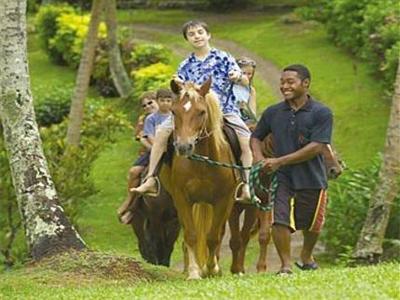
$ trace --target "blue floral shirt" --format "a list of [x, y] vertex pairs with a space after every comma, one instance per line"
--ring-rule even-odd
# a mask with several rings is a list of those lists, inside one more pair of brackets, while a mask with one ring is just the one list
[[233, 70], [241, 72], [241, 71], [234, 58], [229, 54], [223, 51], [214, 48], [213, 47], [207, 57], [203, 60], [198, 59], [193, 53], [179, 65], [178, 72], [177, 72], [180, 79], [184, 81], [191, 81], [199, 85], [203, 84], [211, 75], [212, 81], [211, 88], [218, 96], [223, 114], [231, 113], [240, 114], [239, 108], [237, 106], [235, 96], [232, 91], [233, 84], [229, 79], [228, 73]]

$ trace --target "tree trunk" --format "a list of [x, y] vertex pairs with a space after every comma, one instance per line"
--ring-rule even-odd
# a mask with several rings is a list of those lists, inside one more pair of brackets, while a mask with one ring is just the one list
[[43, 153], [42, 146], [33, 108], [28, 69], [26, 47], [26, 0], [0, 0], [0, 117], [2, 122], [5, 146], [8, 154], [13, 183], [16, 193], [18, 205], [24, 226], [28, 246], [33, 259], [39, 259], [47, 255], [55, 254], [70, 248], [81, 249], [85, 247], [84, 242], [65, 216], [62, 207], [58, 204], [56, 191], [48, 169], [47, 163]]
[[79, 146], [81, 131], [81, 127], [83, 122], [84, 108], [84, 102], [87, 95], [88, 88], [93, 65], [95, 50], [98, 38], [98, 29], [100, 22], [101, 15], [104, 5], [104, 0], [93, 0], [91, 12], [91, 16], [88, 33], [85, 42], [81, 58], [71, 103], [71, 111], [70, 109], [67, 137], [67, 146]]
[[109, 59], [109, 63], [111, 75], [115, 86], [121, 98], [126, 98], [130, 96], [133, 90], [131, 82], [129, 77], [122, 62], [120, 50], [118, 46], [117, 29], [116, 0], [107, 0], [105, 4], [105, 17], [107, 28], [108, 53]]
[[390, 116], [385, 145], [384, 154], [382, 165], [380, 170], [378, 183], [372, 197], [365, 222], [355, 249], [353, 256], [358, 263], [377, 263], [383, 251], [382, 245], [390, 214], [391, 205], [399, 190], [400, 161], [399, 157], [400, 149], [400, 58], [397, 73], [395, 85], [395, 92], [393, 96]]

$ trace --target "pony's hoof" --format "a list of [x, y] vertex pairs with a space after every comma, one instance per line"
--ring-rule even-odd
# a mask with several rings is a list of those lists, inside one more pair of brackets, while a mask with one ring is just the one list
[[214, 267], [207, 269], [209, 270], [208, 275], [211, 276], [218, 276], [222, 275], [222, 272], [219, 266], [220, 265], [215, 265]]
[[189, 277], [188, 275], [187, 280], [198, 280], [202, 279], [202, 278], [199, 273], [191, 273], [193, 274], [189, 274]]

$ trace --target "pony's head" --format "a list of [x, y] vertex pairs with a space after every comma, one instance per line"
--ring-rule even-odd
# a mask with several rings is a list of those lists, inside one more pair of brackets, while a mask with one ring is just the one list
[[174, 116], [175, 123], [174, 142], [175, 149], [179, 155], [189, 155], [193, 154], [196, 145], [200, 140], [208, 138], [213, 139], [218, 149], [225, 141], [222, 132], [222, 115], [217, 97], [210, 89], [211, 83], [211, 77], [200, 86], [200, 87], [191, 82], [181, 84], [171, 81], [171, 90], [178, 95], [178, 100], [172, 105], [172, 112]]

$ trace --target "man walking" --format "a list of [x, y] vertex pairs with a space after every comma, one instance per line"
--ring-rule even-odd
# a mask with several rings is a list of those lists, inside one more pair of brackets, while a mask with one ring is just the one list
[[[264, 111], [251, 138], [251, 146], [255, 163], [264, 160], [266, 170], [270, 172], [276, 172], [278, 184], [274, 201], [272, 234], [281, 262], [281, 268], [278, 274], [292, 274], [291, 267], [290, 234], [298, 230], [303, 230], [304, 242], [299, 261], [295, 263], [301, 270], [314, 270], [318, 267], [312, 256], [312, 252], [316, 243], [324, 221], [324, 216], [327, 198], [327, 177], [321, 152], [325, 144], [329, 144], [331, 140], [333, 117], [330, 109], [317, 101], [308, 94], [311, 78], [309, 70], [304, 65], [291, 65], [283, 69], [279, 87], [285, 100], [269, 107]], [[274, 146], [275, 158], [264, 158], [261, 149], [261, 141], [272, 132]]]

